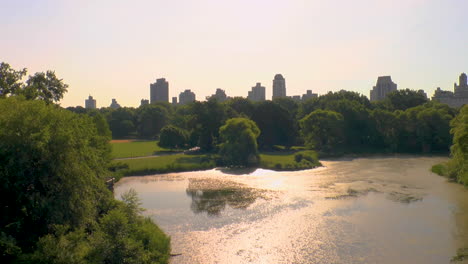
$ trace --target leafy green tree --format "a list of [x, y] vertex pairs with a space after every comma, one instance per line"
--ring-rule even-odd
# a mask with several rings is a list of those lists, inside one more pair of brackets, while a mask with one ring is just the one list
[[160, 105], [150, 104], [146, 105], [140, 107], [137, 112], [137, 116], [138, 124], [137, 131], [139, 136], [145, 138], [153, 138], [159, 134], [161, 130], [169, 121], [169, 113], [166, 107]]
[[389, 93], [386, 97], [384, 101], [388, 102], [392, 110], [403, 110], [425, 104], [429, 101], [426, 96], [422, 90], [418, 91], [407, 89], [399, 90]]
[[42, 100], [48, 103], [52, 103], [60, 101], [63, 97], [63, 96], [67, 91], [68, 85], [64, 83], [62, 79], [57, 78], [54, 71], [47, 71], [46, 73], [42, 72], [35, 73], [32, 77], [31, 75], [26, 82], [26, 85], [21, 93], [26, 99], [33, 100]]
[[293, 145], [295, 141], [295, 137], [297, 133], [297, 130], [294, 124], [294, 120], [288, 111], [276, 103], [270, 101], [267, 101], [256, 104], [254, 112], [251, 119], [256, 123], [259, 128], [261, 133], [258, 139], [259, 147], [262, 149], [271, 149], [276, 145], [282, 145], [289, 147]]
[[27, 70], [25, 68], [21, 70], [14, 70], [8, 63], [0, 62], [0, 98], [4, 98], [10, 95], [17, 95], [22, 89], [23, 85], [21, 81], [23, 77], [27, 74]]
[[168, 148], [172, 149], [177, 148], [183, 148], [187, 142], [188, 138], [187, 132], [177, 127], [170, 125], [164, 127], [161, 131], [159, 140], [158, 145], [164, 148]]
[[260, 131], [256, 124], [251, 120], [244, 118], [234, 118], [226, 121], [226, 124], [220, 128], [220, 135], [223, 143], [220, 144], [220, 150], [219, 152], [224, 163], [229, 166], [248, 166], [256, 164], [259, 162], [259, 157], [257, 143], [257, 138], [260, 134]]
[[344, 143], [344, 123], [343, 116], [339, 113], [327, 110], [316, 110], [300, 120], [301, 129], [301, 133], [307, 146], [323, 152], [335, 152], [341, 149], [340, 145]]
[[239, 116], [243, 116], [249, 118], [251, 118], [255, 108], [254, 104], [251, 100], [241, 97], [234, 97], [226, 102], [227, 105], [236, 112]]
[[0, 232], [14, 239], [20, 248], [30, 248], [40, 236], [49, 233], [53, 225], [67, 225], [75, 229], [91, 224], [112, 196], [103, 182], [108, 175], [107, 166], [110, 157], [107, 136], [99, 135], [93, 121], [85, 115], [76, 115], [66, 110], [51, 106], [46, 106], [44, 102], [36, 101], [27, 101], [11, 97], [0, 101], [0, 165], [0, 177], [3, 181], [0, 185]]
[[453, 135], [453, 144], [451, 148], [451, 159], [448, 163], [448, 171], [450, 177], [457, 180], [459, 182], [468, 185], [468, 105], [464, 105], [460, 110], [459, 114], [451, 121], [451, 132]]

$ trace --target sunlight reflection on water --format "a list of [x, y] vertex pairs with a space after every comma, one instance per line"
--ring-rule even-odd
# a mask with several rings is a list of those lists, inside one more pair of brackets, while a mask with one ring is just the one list
[[116, 198], [131, 187], [138, 192], [147, 216], [151, 217], [172, 237], [172, 252], [183, 254], [172, 259], [171, 263], [448, 263], [458, 248], [468, 246], [468, 192], [463, 188], [429, 172], [430, 166], [446, 159], [434, 157], [392, 156], [331, 161], [323, 161], [325, 167], [299, 172], [275, 172], [261, 169], [253, 171], [216, 170], [124, 178], [115, 187]]

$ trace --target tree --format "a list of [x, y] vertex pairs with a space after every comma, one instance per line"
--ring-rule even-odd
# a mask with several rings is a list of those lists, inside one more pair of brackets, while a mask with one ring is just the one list
[[449, 175], [450, 177], [455, 179], [459, 182], [468, 185], [468, 105], [464, 105], [460, 110], [460, 112], [451, 122], [452, 127], [451, 132], [454, 136], [453, 140], [453, 144], [451, 148], [451, 159], [448, 163]]
[[10, 95], [14, 95], [18, 94], [21, 90], [23, 86], [22, 81], [21, 83], [22, 78], [26, 75], [27, 71], [25, 68], [19, 71], [12, 69], [8, 63], [0, 62], [0, 98], [4, 98]]
[[294, 125], [294, 120], [288, 111], [276, 103], [269, 101], [265, 101], [256, 105], [254, 113], [252, 115], [252, 119], [258, 126], [261, 132], [258, 141], [260, 149], [271, 149], [276, 145], [283, 145], [289, 148], [295, 142], [297, 131], [296, 127]]
[[226, 121], [226, 124], [220, 128], [220, 136], [222, 141], [219, 152], [224, 163], [229, 166], [248, 166], [256, 164], [259, 162], [259, 158], [257, 142], [257, 138], [260, 134], [260, 131], [256, 124], [251, 120], [244, 118], [233, 118]]
[[168, 148], [172, 149], [177, 148], [183, 148], [186, 143], [188, 138], [187, 133], [187, 132], [177, 127], [170, 125], [164, 127], [161, 131], [160, 135], [160, 139], [158, 143], [158, 145], [164, 148]]
[[400, 90], [394, 91], [390, 93], [386, 96], [385, 100], [391, 106], [391, 110], [405, 110], [409, 108], [415, 107], [426, 103], [429, 101], [426, 96], [422, 90], [418, 91], [407, 89], [403, 89], [405, 90]]
[[105, 180], [110, 176], [108, 169], [110, 161], [109, 131], [101, 115], [92, 116], [76, 114], [38, 100], [28, 100], [18, 97], [10, 97], [0, 100], [0, 210], [0, 263], [167, 263], [170, 250], [169, 238], [149, 219], [139, 215], [140, 209], [135, 193], [130, 193], [122, 197], [123, 202], [114, 200], [112, 194], [105, 185]]
[[163, 127], [168, 123], [169, 119], [169, 114], [167, 110], [164, 106], [158, 105], [148, 104], [150, 105], [145, 105], [140, 107], [137, 111], [137, 117], [138, 123], [137, 132], [140, 137], [147, 138], [153, 138], [158, 135]]
[[109, 137], [99, 135], [93, 122], [87, 115], [76, 115], [67, 110], [51, 106], [39, 101], [28, 101], [17, 98], [0, 99], [0, 165], [0, 177], [2, 181], [0, 185], [0, 232], [14, 239], [20, 248], [30, 248], [39, 237], [50, 232], [53, 225], [67, 225], [73, 228], [79, 228], [92, 224], [99, 213], [113, 197], [104, 184], [105, 178], [108, 174], [107, 166], [109, 162]]
[[316, 110], [300, 120], [301, 129], [301, 133], [307, 146], [323, 152], [336, 152], [340, 150], [340, 146], [344, 141], [344, 123], [343, 116], [339, 113], [327, 110]]
[[21, 93], [23, 95], [30, 100], [36, 100], [36, 99], [45, 101], [47, 103], [51, 103], [60, 101], [63, 97], [63, 96], [67, 91], [68, 85], [64, 83], [62, 79], [57, 78], [54, 71], [47, 71], [46, 73], [42, 72], [35, 73], [34, 75], [29, 77], [30, 78], [26, 81], [26, 85]]

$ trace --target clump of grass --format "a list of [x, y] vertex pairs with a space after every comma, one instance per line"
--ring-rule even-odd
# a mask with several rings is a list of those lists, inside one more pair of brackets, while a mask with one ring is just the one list
[[162, 173], [177, 172], [201, 170], [210, 169], [216, 167], [214, 159], [208, 155], [195, 155], [176, 154], [170, 155], [126, 160], [120, 162], [127, 165], [129, 169], [125, 169], [122, 173], [126, 176], [138, 176]]
[[448, 175], [447, 168], [444, 164], [435, 164], [437, 165], [433, 165], [431, 169], [432, 172], [437, 174], [441, 176], [446, 176]]

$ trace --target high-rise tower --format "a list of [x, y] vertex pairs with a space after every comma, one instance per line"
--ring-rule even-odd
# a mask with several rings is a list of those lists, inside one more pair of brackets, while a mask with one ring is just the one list
[[389, 93], [397, 90], [397, 84], [395, 83], [391, 80], [391, 76], [379, 76], [376, 84], [370, 92], [370, 101], [372, 101], [383, 100], [387, 95]]
[[159, 78], [161, 79], [157, 79], [155, 83], [151, 84], [150, 85], [150, 103], [161, 102], [168, 102], [169, 100], [169, 85], [165, 78]]
[[278, 98], [281, 97], [286, 97], [286, 88], [285, 81], [284, 77], [280, 74], [276, 74], [273, 81], [273, 92], [272, 99]]

